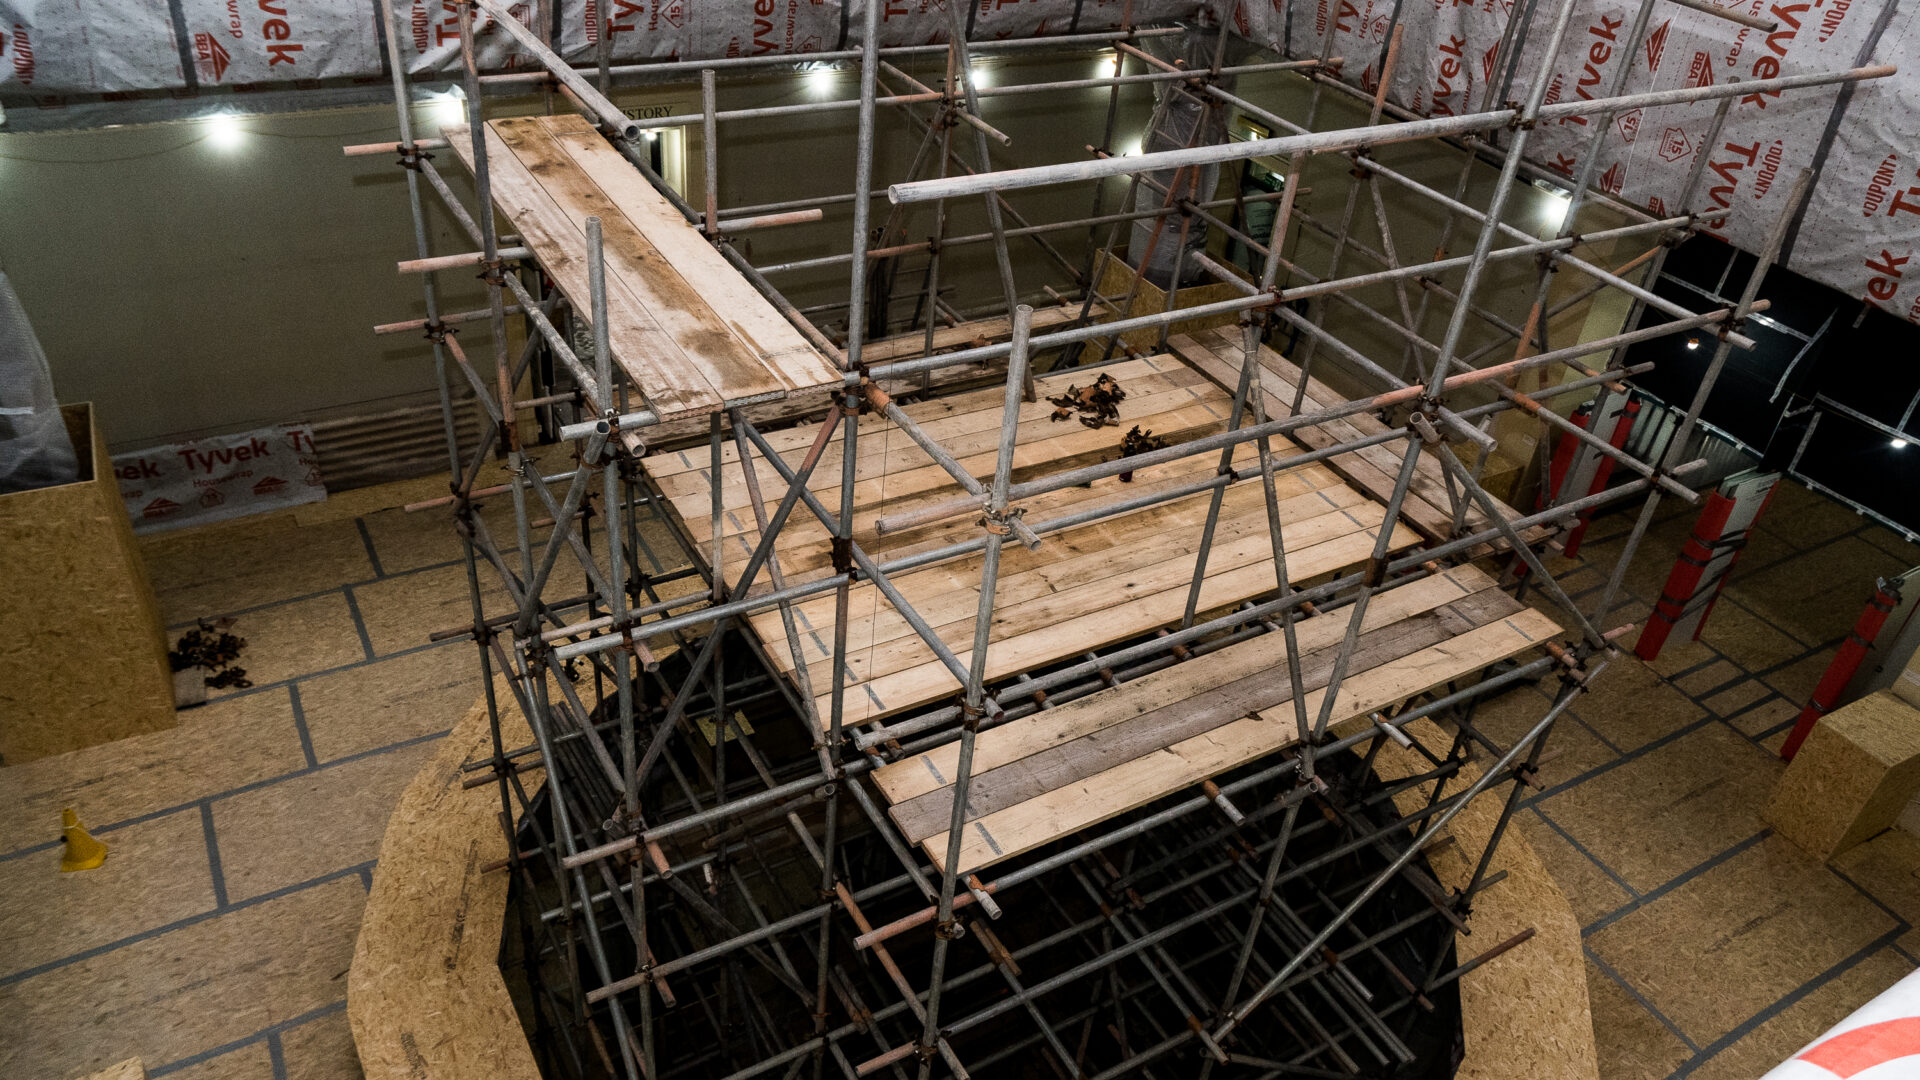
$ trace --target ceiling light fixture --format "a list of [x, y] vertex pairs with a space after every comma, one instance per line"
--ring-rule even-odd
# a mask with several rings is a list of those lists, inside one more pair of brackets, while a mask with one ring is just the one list
[[208, 130], [206, 141], [215, 148], [225, 150], [235, 148], [243, 141], [246, 131], [241, 125], [239, 117], [233, 114], [222, 112], [207, 117], [206, 122]]

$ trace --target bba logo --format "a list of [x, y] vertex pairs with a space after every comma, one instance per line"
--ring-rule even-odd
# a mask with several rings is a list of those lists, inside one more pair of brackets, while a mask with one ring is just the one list
[[1670, 27], [1671, 20], [1664, 22], [1649, 35], [1645, 43], [1645, 50], [1649, 74], [1658, 73]]
[[1691, 87], [1706, 87], [1714, 84], [1714, 75], [1711, 58], [1706, 51], [1696, 51], [1691, 62], [1686, 82]]
[[198, 32], [194, 35], [195, 65], [201, 81], [217, 83], [221, 80], [230, 63], [230, 55], [226, 49], [210, 32]]
[[268, 476], [254, 485], [251, 492], [258, 496], [266, 496], [274, 494], [288, 486], [285, 480], [272, 476]]
[[154, 499], [142, 509], [142, 517], [149, 520], [163, 518], [179, 510], [181, 505], [163, 497]]
[[1601, 189], [1611, 195], [1619, 195], [1621, 191], [1623, 182], [1623, 170], [1620, 162], [1616, 162], [1603, 172], [1599, 179]]

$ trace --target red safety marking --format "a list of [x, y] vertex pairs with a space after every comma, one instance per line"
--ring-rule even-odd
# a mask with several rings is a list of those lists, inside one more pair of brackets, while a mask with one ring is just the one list
[[1877, 589], [1852, 631], [1839, 648], [1780, 750], [1781, 759], [1791, 761], [1822, 715], [1831, 709], [1865, 658], [1869, 648], [1881, 631], [1889, 614], [1900, 599], [1884, 589]]
[[1776, 481], [1769, 490], [1760, 508], [1749, 522], [1747, 528], [1747, 534], [1743, 534], [1739, 548], [1735, 550], [1714, 586], [1714, 593], [1696, 624], [1693, 638], [1698, 641], [1706, 623], [1715, 606], [1726, 581], [1730, 578], [1734, 568], [1745, 546], [1745, 536], [1751, 533], [1770, 506], [1773, 498], [1780, 488], [1780, 481]]
[[1736, 502], [1716, 491], [1709, 495], [1707, 504], [1673, 568], [1660, 598], [1636, 642], [1634, 653], [1644, 661], [1651, 662], [1657, 658], [1673, 626], [1683, 616], [1685, 603], [1695, 595], [1704, 568], [1712, 558], [1714, 543], [1721, 537]]
[[1901, 1058], [1920, 1054], [1920, 1017], [1906, 1017], [1852, 1029], [1816, 1044], [1799, 1055], [1797, 1059], [1831, 1072], [1844, 1080], [1875, 1066]]

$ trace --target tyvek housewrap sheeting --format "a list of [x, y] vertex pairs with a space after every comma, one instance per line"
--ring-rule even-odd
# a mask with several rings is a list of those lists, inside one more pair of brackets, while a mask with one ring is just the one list
[[[177, 0], [177, 18], [165, 0], [0, 0], [0, 95], [12, 100], [148, 90], [382, 77], [382, 33], [374, 0]], [[1670, 4], [1656, 8], [1647, 39], [1635, 48], [1625, 42], [1638, 6], [1628, 0], [1580, 0], [1561, 51], [1547, 62], [1552, 0], [1537, 0], [1516, 82], [1495, 97], [1521, 99], [1536, 72], [1548, 80], [1548, 101], [1606, 95], [1621, 65], [1632, 65], [1625, 89], [1632, 92], [1852, 67], [1886, 16], [1870, 57], [1899, 62], [1920, 45], [1920, 0], [1736, 0], [1730, 7], [1780, 23], [1771, 35]], [[1920, 245], [1920, 133], [1913, 121], [1920, 85], [1918, 70], [1856, 88], [1788, 260], [1790, 267], [1910, 320], [1920, 321], [1920, 265], [1909, 262]], [[1703, 146], [1711, 102], [1640, 110], [1612, 118], [1595, 172], [1597, 185], [1658, 213], [1677, 208], [1679, 190], [1696, 155], [1708, 155], [1705, 204], [1733, 209], [1722, 236], [1741, 247], [1757, 248], [1797, 175], [1821, 144], [1839, 90], [1816, 89], [1739, 100], [1715, 145]], [[595, 55], [600, 2], [610, 2], [615, 60], [801, 54], [855, 45], [863, 9], [858, 0], [528, 0], [511, 8], [523, 23], [553, 27], [563, 55], [585, 63]], [[1397, 0], [1406, 39], [1390, 90], [1393, 100], [1426, 115], [1478, 109], [1514, 0]], [[1370, 87], [1397, 11], [1394, 0], [1133, 0], [1136, 24], [1191, 17], [1204, 6], [1226, 8], [1240, 36], [1296, 58], [1316, 55], [1329, 32], [1349, 80]], [[1124, 0], [977, 0], [967, 13], [975, 40], [1115, 29], [1126, 8]], [[456, 6], [443, 0], [400, 0], [401, 55], [413, 73], [451, 72], [457, 63]], [[881, 0], [883, 45], [943, 42], [948, 18], [942, 0]], [[1592, 128], [1577, 119], [1536, 130], [1529, 156], [1570, 176], [1577, 170]], [[529, 66], [504, 32], [479, 21], [482, 65], [498, 70]]]
[[[1554, 3], [1538, 0], [1530, 20], [1518, 76], [1510, 87], [1500, 87], [1495, 55], [1515, 0], [1403, 0], [1400, 20], [1406, 27], [1389, 94], [1394, 101], [1426, 115], [1454, 115], [1482, 109], [1487, 82], [1495, 81], [1493, 107], [1525, 98], [1535, 76], [1547, 78], [1546, 102], [1608, 96], [1622, 65], [1630, 65], [1625, 94], [1854, 68], [1883, 13], [1889, 19], [1866, 58], [1874, 62], [1907, 62], [1920, 42], [1920, 0], [1743, 0], [1722, 6], [1779, 24], [1770, 34], [1675, 5], [1659, 4], [1638, 47], [1627, 43], [1639, 5], [1631, 0], [1579, 0], [1559, 53], [1547, 59]], [[1593, 175], [1595, 185], [1660, 215], [1677, 211], [1681, 189], [1697, 155], [1708, 155], [1700, 207], [1734, 211], [1718, 235], [1749, 251], [1761, 246], [1800, 171], [1812, 163], [1840, 92], [1836, 87], [1738, 98], [1717, 141], [1703, 145], [1717, 102], [1702, 102], [1631, 111], [1611, 118]], [[1789, 257], [1789, 267], [1913, 321], [1920, 321], [1920, 269], [1905, 271], [1920, 241], [1920, 125], [1915, 124], [1920, 68], [1856, 86]], [[1318, 55], [1325, 33], [1334, 34], [1333, 54], [1347, 57], [1346, 79], [1372, 89], [1392, 23], [1393, 0], [1309, 0], [1295, 5], [1290, 38], [1284, 14], [1268, 3], [1242, 0], [1233, 11], [1236, 29], [1254, 42], [1305, 56]], [[1597, 115], [1537, 127], [1528, 146], [1529, 158], [1571, 178], [1580, 170]]]

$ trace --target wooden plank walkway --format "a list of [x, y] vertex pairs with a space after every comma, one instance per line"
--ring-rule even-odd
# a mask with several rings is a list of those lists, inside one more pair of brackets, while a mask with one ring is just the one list
[[[962, 872], [977, 870], [1131, 810], [1294, 744], [1297, 732], [1283, 638], [1266, 634], [980, 733], [976, 743], [960, 860]], [[1559, 630], [1551, 620], [1505, 595], [1485, 573], [1470, 566], [1451, 569], [1380, 594], [1369, 607], [1352, 668], [1337, 693], [1332, 722], [1353, 722], [1546, 640]], [[877, 769], [873, 779], [891, 805], [888, 812], [910, 842], [919, 843], [936, 866], [946, 858], [958, 745], [949, 744]], [[1317, 718], [1348, 618], [1337, 611], [1303, 620], [1298, 627], [1308, 714]]]
[[[1430, 542], [1444, 541], [1452, 536], [1452, 507], [1441, 461], [1423, 451], [1403, 507], [1403, 519]], [[1244, 351], [1237, 327], [1219, 327], [1170, 338], [1168, 348], [1228, 388], [1237, 387]], [[1393, 441], [1332, 457], [1327, 462], [1336, 472], [1384, 503], [1391, 496], [1405, 451], [1404, 441]], [[1264, 344], [1260, 349], [1262, 382], [1268, 419], [1292, 415], [1291, 403], [1302, 373], [1297, 366]], [[1297, 442], [1314, 450], [1389, 430], [1373, 413], [1361, 413], [1291, 433]], [[1335, 407], [1348, 401], [1318, 380], [1309, 378], [1303, 410], [1312, 412]], [[1479, 532], [1493, 524], [1477, 503], [1471, 504], [1465, 519], [1467, 533]], [[1508, 519], [1520, 516], [1504, 503], [1495, 504]], [[1545, 535], [1544, 529], [1521, 534], [1530, 542]]]
[[[585, 221], [594, 214], [602, 218], [612, 357], [663, 419], [715, 412], [727, 401], [825, 388], [840, 383], [840, 373], [581, 116], [506, 117], [487, 122], [488, 165], [494, 200], [503, 217], [502, 232], [517, 232], [583, 319], [590, 316]], [[464, 126], [450, 126], [444, 132], [468, 169], [473, 168], [471, 140]]]
[[[1033, 552], [1012, 543], [1004, 549], [987, 668], [989, 679], [1002, 678], [1177, 623], [1183, 612], [1208, 503], [1205, 493], [1056, 533]], [[1015, 480], [1116, 457], [1122, 436], [1133, 425], [1179, 441], [1224, 429], [1231, 405], [1228, 395], [1174, 357], [1160, 356], [1106, 367], [1126, 392], [1117, 426], [1090, 429], [1073, 420], [1054, 421], [1046, 400], [1097, 374], [1075, 369], [1038, 378], [1041, 401], [1020, 407]], [[856, 539], [879, 559], [940, 547], [980, 535], [974, 516], [968, 515], [881, 537], [873, 530], [876, 517], [950, 499], [959, 492], [949, 477], [893, 425], [870, 417], [861, 423], [854, 497]], [[950, 697], [960, 683], [877, 590], [864, 584], [851, 590], [846, 724], [859, 724]], [[1358, 565], [1369, 556], [1383, 518], [1381, 508], [1319, 463], [1282, 473], [1277, 484], [1295, 584]], [[1259, 482], [1247, 480], [1228, 488], [1202, 592], [1201, 611], [1228, 607], [1277, 588]], [[980, 577], [979, 556], [942, 562], [894, 577], [895, 585], [964, 663], [970, 656]], [[1005, 390], [995, 387], [906, 406], [906, 411], [977, 477], [991, 477]], [[1210, 476], [1218, 458], [1202, 455], [1135, 473], [1129, 484], [1113, 477], [1025, 502], [1029, 523]], [[706, 554], [713, 548], [708, 454], [690, 450], [652, 455], [642, 463]], [[726, 446], [721, 487], [722, 572], [742, 567], [760, 538], [732, 445]], [[835, 600], [827, 596], [794, 606], [800, 648], [824, 717], [828, 700]], [[790, 583], [830, 573], [830, 537], [803, 509], [792, 516], [774, 547]], [[749, 619], [777, 666], [791, 673], [793, 653], [777, 610]], [[836, 433], [809, 487], [830, 508], [840, 501], [841, 443]], [[768, 440], [790, 464], [799, 462], [818, 430], [807, 427], [770, 434]], [[777, 501], [786, 483], [755, 455], [763, 497]], [[1397, 551], [1419, 542], [1412, 530], [1400, 529], [1392, 542]], [[1282, 441], [1274, 450], [1285, 457], [1300, 449]]]
[[[934, 334], [934, 353], [1007, 339], [1011, 333], [1011, 318], [1001, 317], [977, 320], [936, 328]], [[927, 356], [925, 331], [921, 330], [866, 343], [862, 351], [862, 362], [872, 365]], [[1079, 306], [1063, 304], [1036, 309], [1030, 326], [1035, 335], [1056, 329], [1079, 316]]]

